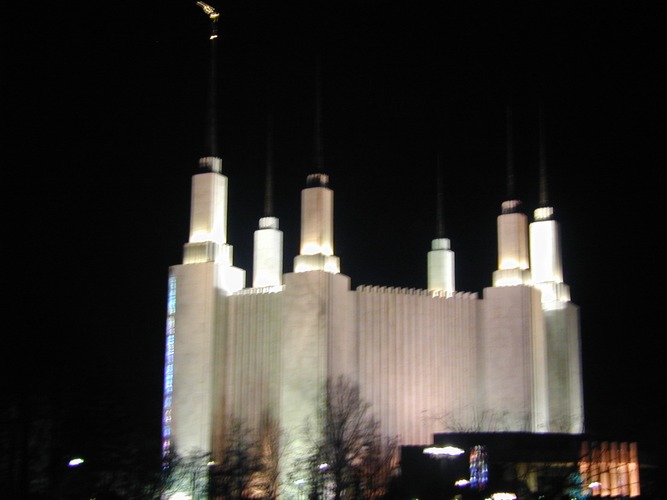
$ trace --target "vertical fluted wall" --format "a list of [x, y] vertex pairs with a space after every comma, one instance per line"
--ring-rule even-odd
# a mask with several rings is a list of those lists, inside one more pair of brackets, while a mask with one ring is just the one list
[[491, 432], [506, 431], [531, 432], [548, 432], [548, 419], [545, 330], [539, 291], [531, 287], [518, 285], [514, 286], [485, 288], [484, 299], [480, 302], [481, 310], [479, 334], [480, 403], [479, 416], [483, 424], [479, 430]]
[[214, 448], [218, 453], [224, 446], [223, 437], [234, 419], [251, 431], [259, 431], [263, 417], [278, 418], [281, 366], [280, 346], [282, 327], [283, 293], [243, 293], [219, 298], [224, 305], [218, 318], [218, 337], [216, 341], [216, 394], [215, 419], [216, 423]]
[[476, 380], [475, 355], [476, 331], [476, 296], [469, 294], [457, 294], [452, 297], [435, 297], [423, 290], [403, 289], [380, 287], [361, 287], [356, 290], [358, 313], [360, 384], [362, 395], [371, 405], [371, 411], [380, 422], [383, 435], [398, 436], [402, 444], [430, 444], [434, 434], [450, 427], [468, 425], [474, 401]]

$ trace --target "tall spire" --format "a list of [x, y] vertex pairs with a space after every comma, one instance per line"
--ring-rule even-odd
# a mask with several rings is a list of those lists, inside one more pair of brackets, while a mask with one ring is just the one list
[[540, 185], [539, 200], [539, 206], [544, 207], [548, 206], [547, 180], [546, 171], [545, 133], [545, 124], [543, 106], [541, 103], [539, 109], [539, 181]]
[[508, 102], [506, 111], [507, 143], [507, 199], [501, 203], [502, 214], [497, 218], [498, 254], [498, 269], [493, 272], [493, 287], [518, 285], [528, 283], [530, 279], [527, 230], [527, 218], [521, 211], [521, 201], [515, 198], [514, 184], [513, 136], [512, 131], [512, 113], [511, 106]]
[[263, 217], [259, 221], [259, 227], [254, 234], [253, 269], [253, 277], [252, 286], [256, 288], [261, 287], [276, 287], [282, 285], [283, 245], [283, 233], [279, 229], [279, 219], [273, 215], [273, 126], [272, 116], [269, 112], [267, 123], [267, 152], [265, 198]]
[[269, 114], [267, 122], [267, 155], [265, 189], [264, 217], [273, 217], [273, 176], [272, 178], [273, 170], [273, 128], [272, 115]]
[[539, 206], [534, 211], [533, 222], [529, 225], [530, 255], [530, 266], [534, 286], [541, 290], [541, 301], [544, 309], [557, 309], [562, 308], [564, 303], [570, 300], [569, 288], [563, 281], [562, 258], [560, 244], [560, 227], [554, 216], [554, 209], [549, 204], [547, 193], [546, 156], [545, 149], [545, 123], [543, 106], [540, 102], [538, 119], [539, 137]]
[[444, 219], [444, 196], [442, 182], [443, 184], [442, 163], [442, 152], [437, 152], [437, 170], [436, 187], [437, 191], [436, 222], [436, 238], [445, 238]]
[[320, 59], [318, 58], [316, 62], [316, 103], [315, 117], [314, 140], [314, 160], [316, 172], [320, 173], [324, 173], [323, 151], [322, 138], [322, 94], [321, 71]]
[[201, 1], [197, 1], [196, 3], [210, 19], [210, 48], [209, 88], [207, 108], [207, 123], [205, 151], [204, 155], [200, 160], [200, 167], [213, 171], [220, 172], [220, 162], [213, 160], [218, 158], [217, 131], [217, 90], [217, 78], [216, 49], [218, 34], [217, 22], [220, 14], [213, 7]]
[[514, 165], [513, 142], [512, 115], [511, 106], [508, 102], [506, 109], [506, 155], [507, 177], [507, 199], [512, 201], [515, 197]]
[[451, 296], [455, 291], [455, 256], [450, 247], [450, 240], [445, 237], [444, 222], [443, 186], [442, 161], [442, 152], [437, 152], [437, 192], [436, 237], [431, 242], [431, 249], [427, 255], [427, 289], [436, 295], [440, 295]]

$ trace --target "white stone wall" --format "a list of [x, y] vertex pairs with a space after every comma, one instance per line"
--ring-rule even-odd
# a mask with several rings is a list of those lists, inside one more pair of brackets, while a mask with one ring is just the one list
[[252, 431], [259, 431], [263, 417], [278, 418], [280, 386], [280, 367], [281, 357], [280, 346], [282, 329], [283, 297], [282, 293], [262, 293], [225, 296], [221, 296], [220, 300], [223, 304], [217, 327], [215, 391], [216, 397], [214, 411], [216, 443], [214, 447], [217, 452], [225, 446], [222, 441], [226, 429], [235, 418]]
[[579, 330], [578, 307], [570, 303], [565, 303], [562, 308], [545, 311], [547, 331], [547, 345], [550, 430], [554, 432], [579, 433], [584, 431], [583, 412], [583, 397], [581, 385], [581, 364]]
[[215, 286], [217, 269], [215, 263], [200, 263], [202, 264], [172, 266], [170, 270], [176, 281], [176, 295], [173, 392], [172, 405], [172, 427], [173, 445], [179, 454], [186, 454], [192, 451], [209, 451], [211, 443], [211, 411], [213, 390], [214, 342], [214, 332], [216, 312], [218, 305]]
[[431, 444], [434, 432], [441, 432], [448, 423], [467, 424], [474, 401], [476, 377], [475, 355], [476, 301], [474, 295], [460, 294], [449, 298], [432, 296], [427, 291], [377, 287], [361, 287], [356, 290], [358, 304], [360, 349], [360, 385], [363, 398], [370, 403], [372, 412], [380, 422], [383, 435], [398, 436], [402, 444]]
[[534, 432], [546, 432], [548, 428], [548, 414], [546, 394], [546, 343], [539, 291], [531, 287], [519, 285], [510, 287], [488, 288], [484, 289], [484, 300], [480, 301], [481, 311], [479, 335], [480, 402], [478, 418], [480, 422], [480, 431], [492, 432], [505, 431]]

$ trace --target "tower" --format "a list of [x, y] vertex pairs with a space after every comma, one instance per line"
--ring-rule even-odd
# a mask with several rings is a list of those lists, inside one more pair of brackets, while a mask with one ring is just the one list
[[[212, 80], [209, 106], [211, 113], [208, 131], [207, 155], [200, 159], [199, 165], [203, 172], [195, 175], [192, 180], [189, 239], [185, 245], [182, 264], [170, 267], [169, 275], [163, 410], [163, 454], [178, 453], [206, 452], [210, 451], [213, 432], [212, 413], [216, 403], [215, 377], [216, 327], [221, 307], [218, 298], [235, 292], [245, 287], [245, 271], [233, 266], [233, 247], [227, 243], [227, 198], [228, 180], [221, 172], [222, 160], [215, 155], [217, 151], [214, 105], [215, 84]], [[217, 30], [218, 13], [208, 5], [199, 2], [211, 21], [210, 43], [211, 55], [211, 80], [215, 78]]]
[[444, 220], [442, 155], [439, 152], [437, 166], [437, 220], [436, 237], [432, 242], [431, 250], [427, 256], [427, 288], [434, 293], [449, 295], [455, 293], [455, 258], [454, 253], [450, 248], [450, 240], [445, 237]]
[[533, 286], [541, 292], [541, 300], [545, 319], [547, 354], [549, 407], [549, 428], [563, 432], [578, 433], [583, 431], [583, 394], [581, 385], [582, 373], [578, 307], [571, 303], [569, 288], [563, 281], [562, 256], [560, 245], [560, 227], [554, 216], [554, 209], [548, 203], [545, 120], [543, 106], [539, 106], [539, 206], [534, 212], [534, 219], [529, 226], [530, 240], [530, 258]]
[[279, 229], [279, 219], [273, 215], [273, 123], [269, 116], [268, 125], [267, 156], [265, 198], [264, 213], [259, 222], [259, 229], [254, 232], [253, 278], [253, 287], [276, 287], [282, 285], [283, 233]]

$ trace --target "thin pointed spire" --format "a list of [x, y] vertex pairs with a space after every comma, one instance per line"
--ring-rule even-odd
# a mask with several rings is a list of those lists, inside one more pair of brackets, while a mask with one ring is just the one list
[[323, 149], [322, 140], [322, 95], [321, 72], [319, 57], [316, 62], [316, 103], [314, 141], [314, 158], [315, 168], [318, 173], [324, 173]]
[[544, 207], [548, 206], [547, 178], [546, 169], [545, 133], [545, 123], [543, 106], [540, 103], [539, 110], [539, 180], [540, 184], [539, 201], [539, 206]]
[[437, 158], [437, 182], [436, 189], [437, 187], [436, 224], [436, 238], [445, 238], [444, 219], [444, 202], [443, 183], [442, 160], [442, 153], [438, 151]]
[[506, 148], [507, 184], [507, 199], [512, 201], [515, 197], [514, 163], [513, 142], [512, 115], [512, 109], [510, 104], [507, 104], [506, 111]]
[[212, 7], [204, 2], [198, 1], [196, 3], [210, 19], [210, 59], [209, 88], [207, 108], [207, 126], [205, 144], [205, 153], [200, 161], [200, 166], [212, 170], [216, 170], [213, 161], [207, 161], [207, 159], [218, 157], [217, 131], [217, 76], [216, 49], [218, 34], [217, 22], [220, 14]]
[[273, 217], [273, 126], [272, 115], [269, 114], [267, 122], [267, 155], [265, 187], [264, 217]]

